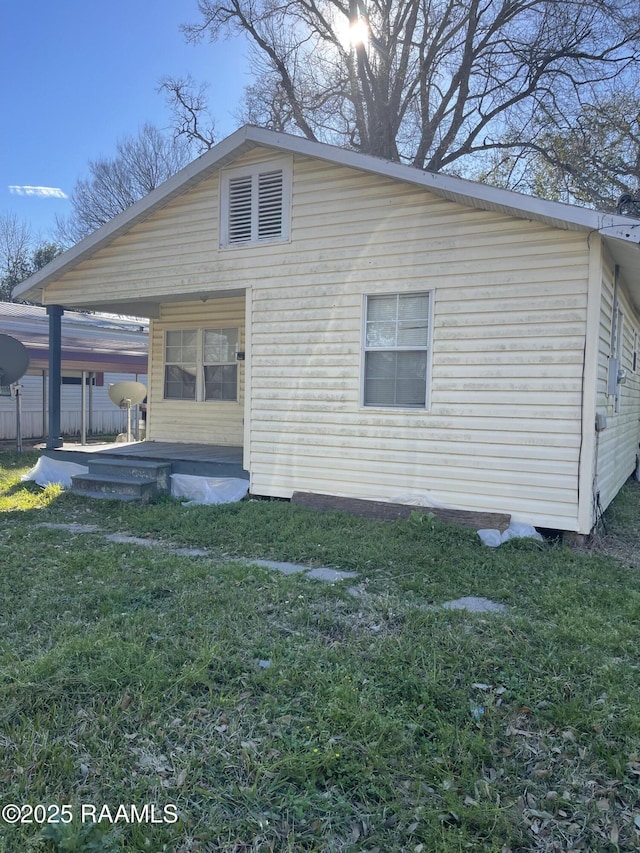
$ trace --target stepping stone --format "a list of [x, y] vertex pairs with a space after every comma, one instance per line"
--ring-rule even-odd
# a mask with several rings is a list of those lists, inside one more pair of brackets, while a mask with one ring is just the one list
[[109, 534], [105, 536], [105, 540], [118, 544], [133, 544], [148, 547], [156, 547], [161, 544], [156, 540], [120, 534]]
[[286, 575], [290, 575], [306, 571], [307, 567], [297, 564], [289, 562], [275, 561], [256, 559], [247, 560], [247, 562], [252, 565], [257, 565], [262, 567], [276, 570]]
[[506, 612], [506, 606], [481, 597], [463, 597], [459, 599], [446, 602], [442, 604], [443, 608], [451, 610], [465, 610], [478, 613], [491, 612]]
[[333, 583], [338, 581], [357, 577], [357, 573], [345, 571], [341, 571], [325, 567], [320, 567], [307, 571], [307, 577]]
[[205, 549], [197, 548], [181, 547], [172, 551], [177, 555], [190, 557], [209, 556], [209, 552]]

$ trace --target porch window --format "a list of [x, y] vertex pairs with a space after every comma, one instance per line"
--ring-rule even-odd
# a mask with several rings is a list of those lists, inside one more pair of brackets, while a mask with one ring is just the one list
[[291, 166], [289, 160], [285, 160], [246, 169], [235, 169], [223, 174], [221, 178], [221, 227], [220, 242], [222, 247], [249, 245], [289, 239], [289, 221]]
[[204, 401], [237, 401], [237, 367], [236, 358], [238, 346], [238, 328], [219, 328], [212, 329], [168, 330], [165, 335], [164, 399]]
[[364, 342], [364, 384], [363, 401], [365, 406], [408, 408], [425, 408], [427, 404], [427, 384], [429, 348], [430, 293], [420, 292], [367, 297]]
[[172, 330], [166, 332], [165, 347], [165, 372], [164, 395], [165, 399], [181, 399], [196, 400], [197, 352], [198, 348], [197, 341], [198, 334], [196, 330]]
[[204, 331], [204, 400], [224, 400], [235, 401], [237, 397], [237, 368], [236, 357], [238, 346], [238, 329], [211, 329]]

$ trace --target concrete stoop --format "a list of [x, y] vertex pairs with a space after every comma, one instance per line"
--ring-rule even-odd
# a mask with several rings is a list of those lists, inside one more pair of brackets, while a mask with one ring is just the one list
[[170, 486], [171, 463], [132, 459], [121, 459], [107, 458], [101, 459], [96, 457], [88, 461], [88, 473], [72, 476], [72, 492], [87, 497], [148, 503], [162, 493], [169, 493]]

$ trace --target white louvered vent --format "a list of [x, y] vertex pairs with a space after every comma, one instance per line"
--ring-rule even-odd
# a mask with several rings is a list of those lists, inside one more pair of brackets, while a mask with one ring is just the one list
[[244, 169], [235, 169], [223, 174], [221, 185], [221, 223], [220, 246], [243, 246], [285, 240], [289, 239], [291, 195], [291, 162], [283, 159], [269, 164], [270, 168], [258, 165]]
[[258, 175], [258, 231], [257, 240], [271, 239], [282, 235], [283, 189], [283, 170], [272, 171]]
[[252, 237], [252, 175], [233, 178], [229, 181], [229, 222], [228, 243], [233, 244], [250, 241]]

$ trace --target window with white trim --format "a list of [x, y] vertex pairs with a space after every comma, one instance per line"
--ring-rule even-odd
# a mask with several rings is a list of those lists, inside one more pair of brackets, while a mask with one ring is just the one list
[[235, 401], [237, 397], [237, 366], [236, 357], [238, 349], [238, 329], [204, 329], [203, 356], [204, 386], [204, 400], [220, 400]]
[[198, 334], [197, 330], [171, 330], [166, 332], [165, 341], [165, 366], [164, 399], [196, 400], [197, 360], [197, 342]]
[[429, 337], [431, 298], [429, 292], [366, 296], [364, 342], [364, 376], [363, 403], [367, 407], [427, 408], [427, 384], [430, 342]]
[[239, 333], [237, 328], [166, 330], [165, 338], [164, 400], [218, 401], [237, 401], [238, 372], [237, 359]]
[[222, 247], [253, 245], [289, 239], [291, 179], [291, 162], [281, 160], [244, 169], [235, 169], [221, 174], [221, 228], [220, 241]]

